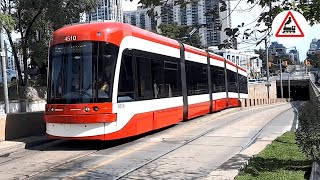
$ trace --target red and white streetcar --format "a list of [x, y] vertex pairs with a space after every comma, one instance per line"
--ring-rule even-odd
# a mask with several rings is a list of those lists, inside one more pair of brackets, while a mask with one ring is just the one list
[[44, 117], [48, 135], [53, 138], [113, 140], [136, 135], [175, 124], [181, 121], [224, 109], [230, 107], [240, 106], [239, 99], [248, 97], [247, 88], [247, 75], [246, 70], [227, 60], [222, 57], [191, 46], [185, 45], [177, 41], [127, 24], [115, 22], [97, 22], [66, 26], [54, 32], [50, 48], [48, 80], [48, 95], [46, 109]]

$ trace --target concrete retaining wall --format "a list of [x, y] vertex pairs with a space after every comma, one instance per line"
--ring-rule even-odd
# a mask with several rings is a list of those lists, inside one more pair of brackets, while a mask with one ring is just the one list
[[[265, 83], [257, 83], [253, 84], [249, 83], [248, 86], [248, 98], [251, 99], [268, 99], [268, 96], [267, 87]], [[272, 81], [270, 86], [269, 87], [269, 98], [272, 99], [276, 99], [277, 97], [277, 90], [276, 81]]]
[[6, 114], [0, 115], [0, 141], [21, 138], [30, 136], [41, 135], [45, 134], [45, 123], [43, 120], [43, 112], [31, 112], [27, 113], [16, 113]]
[[312, 102], [316, 104], [320, 104], [320, 88], [314, 84], [314, 83], [310, 81], [309, 88], [310, 99]]
[[277, 98], [277, 90], [276, 81], [273, 81], [269, 87], [269, 99], [268, 96], [268, 92], [267, 87], [265, 83], [252, 83], [254, 84], [249, 83], [248, 86], [248, 99], [245, 99], [241, 100], [241, 106], [244, 107], [255, 106], [260, 105], [277, 103], [284, 102], [288, 101], [288, 99], [281, 99]]
[[[25, 112], [29, 112], [44, 111], [45, 109], [46, 100], [34, 101], [23, 100], [17, 101], [19, 100], [14, 100], [9, 102], [9, 112], [12, 113]], [[5, 106], [3, 102], [0, 105], [0, 113], [5, 113]]]

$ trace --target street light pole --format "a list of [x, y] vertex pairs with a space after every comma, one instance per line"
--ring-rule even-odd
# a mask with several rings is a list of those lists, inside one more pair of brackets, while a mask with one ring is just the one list
[[281, 98], [283, 98], [283, 88], [282, 75], [282, 61], [280, 57], [279, 61], [280, 65], [280, 86], [281, 94]]
[[288, 74], [288, 97], [290, 102], [291, 95], [290, 88], [291, 88], [290, 85], [290, 71]]

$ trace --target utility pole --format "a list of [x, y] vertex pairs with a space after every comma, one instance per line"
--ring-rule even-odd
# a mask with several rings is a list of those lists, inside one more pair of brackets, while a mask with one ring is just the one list
[[269, 89], [271, 84], [269, 82], [269, 63], [268, 48], [267, 38], [266, 36], [265, 41], [266, 57], [266, 66], [267, 84], [266, 82], [267, 90], [267, 94], [269, 100], [270, 97], [270, 89]]
[[2, 70], [3, 76], [4, 92], [5, 108], [5, 113], [9, 113], [9, 106], [8, 89], [7, 79], [6, 66], [6, 59], [4, 43], [4, 37], [2, 27], [0, 27], [1, 28], [0, 31], [0, 38], [1, 44], [0, 42], [1, 48], [1, 56]]
[[288, 74], [288, 94], [289, 102], [291, 97], [291, 92], [289, 91], [291, 91], [290, 87], [291, 89], [290, 84], [290, 71]]

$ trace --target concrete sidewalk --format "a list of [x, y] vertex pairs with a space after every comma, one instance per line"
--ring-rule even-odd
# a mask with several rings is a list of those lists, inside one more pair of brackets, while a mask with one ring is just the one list
[[[244, 149], [240, 152], [231, 158], [209, 174], [204, 180], [234, 180], [240, 171], [244, 170], [249, 163], [252, 158], [266, 148], [267, 145], [271, 144], [274, 140], [282, 135], [286, 132], [291, 131], [296, 129], [296, 123], [295, 119], [285, 120], [281, 122], [275, 119], [268, 123], [264, 129], [263, 129], [250, 146]], [[276, 119], [284, 119], [284, 114], [282, 114]], [[295, 117], [296, 119], [296, 114]]]
[[39, 136], [34, 136], [23, 138], [8, 141], [4, 141], [0, 142], [0, 157], [6, 157], [10, 155], [11, 153], [24, 149], [26, 149], [44, 144], [50, 142], [55, 141], [51, 139], [48, 139], [46, 135], [41, 135]]

